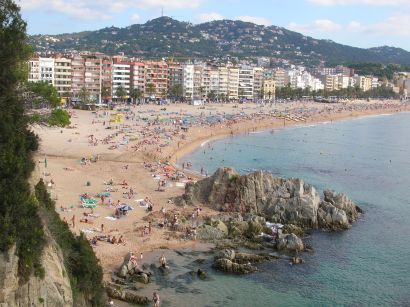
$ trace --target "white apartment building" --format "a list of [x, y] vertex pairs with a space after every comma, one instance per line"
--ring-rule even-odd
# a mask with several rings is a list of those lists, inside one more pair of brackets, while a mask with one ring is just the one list
[[31, 82], [45, 81], [49, 83], [50, 84], [54, 84], [54, 58], [44, 58], [38, 57], [40, 58], [34, 58], [29, 61], [29, 74], [28, 81]]
[[122, 87], [125, 91], [126, 92], [126, 96], [125, 98], [128, 98], [130, 93], [131, 70], [131, 66], [130, 64], [122, 63], [114, 63], [112, 69], [112, 89], [113, 97], [116, 98], [123, 98], [125, 97], [117, 97], [117, 92], [118, 88]]
[[54, 62], [55, 62], [54, 58], [41, 58], [40, 56], [39, 60], [40, 76], [40, 80], [48, 82], [50, 84], [54, 85]]
[[345, 89], [349, 87], [350, 81], [350, 77], [341, 75], [338, 75], [338, 89]]
[[194, 99], [194, 80], [195, 66], [192, 64], [186, 64], [184, 65], [183, 66], [183, 95], [186, 100], [191, 101]]
[[254, 97], [254, 72], [253, 67], [247, 66], [243, 66], [239, 68], [238, 76], [239, 86], [238, 90], [239, 98], [242, 99], [252, 100]]

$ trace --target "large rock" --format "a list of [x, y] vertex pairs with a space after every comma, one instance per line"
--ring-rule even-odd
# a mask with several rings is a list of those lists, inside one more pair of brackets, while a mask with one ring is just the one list
[[[240, 176], [232, 168], [220, 168], [211, 176], [195, 183], [187, 183], [183, 197], [175, 199], [176, 204], [187, 205], [195, 205], [201, 203], [220, 211], [240, 213], [242, 215], [260, 216], [274, 222], [285, 224], [292, 224], [307, 229], [315, 229], [322, 227], [332, 229], [341, 227], [344, 223], [342, 215], [336, 212], [331, 219], [327, 218], [330, 222], [323, 223], [323, 219], [328, 213], [320, 212], [320, 224], [318, 218], [318, 214], [321, 201], [320, 196], [314, 187], [303, 182], [303, 180], [294, 178], [288, 179], [273, 177], [271, 173], [260, 171]], [[345, 212], [350, 223], [356, 220], [360, 212], [359, 208], [343, 194], [337, 194], [332, 191], [325, 191], [324, 201]], [[239, 227], [230, 227], [232, 233], [241, 233]], [[261, 222], [256, 219], [252, 222]]]
[[203, 225], [199, 227], [197, 233], [197, 238], [203, 240], [217, 240], [222, 239], [226, 236], [225, 232], [217, 228], [213, 227], [209, 225]]
[[304, 245], [301, 239], [294, 234], [290, 234], [284, 235], [279, 238], [277, 242], [277, 249], [279, 250], [292, 251], [300, 251], [304, 250]]
[[134, 304], [143, 305], [148, 305], [150, 304], [150, 300], [146, 297], [144, 296], [140, 296], [135, 293], [131, 291], [124, 290], [120, 287], [117, 286], [110, 283], [105, 286], [105, 288], [108, 296], [111, 298], [123, 301]]
[[225, 258], [215, 260], [213, 267], [217, 270], [219, 270], [228, 273], [242, 274], [246, 274], [251, 273], [257, 271], [257, 268], [248, 263], [246, 264], [239, 264]]
[[324, 193], [324, 201], [329, 203], [333, 205], [335, 207], [345, 212], [348, 218], [350, 223], [356, 221], [362, 211], [359, 207], [352, 202], [346, 195], [341, 193], [339, 194], [332, 190], [325, 190]]
[[215, 259], [219, 259], [223, 258], [231, 260], [234, 260], [236, 256], [236, 254], [235, 250], [231, 249], [223, 249], [225, 250], [221, 250], [215, 257]]
[[346, 229], [350, 227], [349, 219], [346, 212], [325, 201], [321, 201], [318, 213], [318, 223], [321, 228], [340, 229]]

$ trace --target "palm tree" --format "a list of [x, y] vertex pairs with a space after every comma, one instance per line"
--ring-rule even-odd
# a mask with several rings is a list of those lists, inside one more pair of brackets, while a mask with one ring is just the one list
[[101, 96], [103, 100], [104, 101], [108, 100], [108, 99], [111, 95], [111, 88], [107, 87], [103, 87], [101, 91]]
[[142, 94], [141, 90], [138, 88], [133, 88], [130, 94], [131, 98], [135, 101], [132, 102], [136, 103], [136, 100], [141, 98]]
[[146, 94], [148, 97], [152, 97], [155, 93], [156, 92], [156, 88], [154, 84], [152, 83], [148, 83], [146, 86], [145, 90]]
[[84, 87], [82, 87], [79, 92], [78, 95], [80, 99], [81, 97], [81, 101], [83, 104], [87, 104], [89, 102], [90, 98], [90, 94], [86, 88]]
[[120, 86], [116, 89], [115, 93], [115, 97], [116, 95], [117, 99], [119, 98], [123, 103], [124, 101], [125, 96], [126, 98], [127, 93], [124, 87]]

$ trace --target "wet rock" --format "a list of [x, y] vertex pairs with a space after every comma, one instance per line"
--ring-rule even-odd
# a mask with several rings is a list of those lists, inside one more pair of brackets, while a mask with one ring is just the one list
[[219, 259], [223, 258], [231, 260], [234, 260], [236, 256], [236, 254], [235, 250], [231, 249], [223, 249], [225, 250], [221, 250], [215, 257], [215, 259]]
[[263, 255], [244, 253], [236, 253], [234, 260], [235, 262], [240, 264], [251, 263], [259, 263], [271, 260], [274, 257], [272, 257], [268, 255]]
[[110, 283], [105, 285], [106, 292], [107, 294], [110, 298], [119, 300], [134, 304], [144, 305], [148, 305], [150, 304], [150, 300], [146, 297], [144, 296], [140, 296], [133, 292], [125, 290], [124, 289], [113, 284]]
[[134, 281], [145, 284], [148, 284], [150, 281], [150, 275], [149, 275], [146, 273], [141, 272], [141, 273], [136, 274], [132, 277]]
[[228, 273], [242, 274], [246, 274], [251, 273], [257, 271], [257, 268], [253, 266], [250, 264], [240, 264], [233, 262], [230, 260], [225, 258], [215, 260], [213, 267], [217, 270], [219, 270]]
[[159, 266], [158, 268], [161, 273], [165, 275], [169, 274], [171, 271], [171, 270], [169, 266]]
[[305, 248], [304, 247], [302, 240], [294, 234], [293, 233], [291, 234], [283, 235], [278, 239], [277, 244], [277, 248], [278, 250], [291, 251], [291, 252], [296, 251], [301, 251]]
[[290, 263], [295, 265], [299, 264], [303, 264], [304, 262], [304, 260], [302, 258], [298, 257], [293, 257], [290, 259]]
[[204, 271], [200, 269], [198, 269], [197, 274], [198, 277], [203, 280], [207, 278], [207, 273]]

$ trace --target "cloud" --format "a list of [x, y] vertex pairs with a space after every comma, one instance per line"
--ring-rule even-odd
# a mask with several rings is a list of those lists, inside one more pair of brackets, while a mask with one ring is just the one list
[[269, 20], [263, 17], [255, 16], [238, 16], [234, 18], [237, 20], [241, 20], [241, 21], [254, 23], [260, 25], [268, 26], [272, 24]]
[[67, 15], [74, 18], [86, 20], [105, 19], [110, 19], [116, 13], [118, 13], [130, 8], [149, 9], [166, 8], [164, 9], [196, 8], [205, 0], [100, 0], [96, 1], [84, 0], [18, 0], [23, 10], [27, 11], [38, 10], [47, 10]]
[[132, 22], [136, 23], [140, 21], [141, 18], [140, 17], [138, 14], [133, 14], [131, 17]]
[[216, 20], [221, 20], [225, 18], [220, 14], [215, 12], [210, 12], [212, 13], [203, 13], [196, 16], [195, 19], [196, 20], [201, 23], [208, 22]]
[[321, 19], [319, 20], [315, 20], [313, 23], [309, 24], [298, 24], [294, 22], [289, 23], [288, 28], [294, 31], [298, 32], [307, 33], [328, 32], [336, 32], [342, 30], [343, 27], [339, 24], [327, 19]]
[[391, 36], [406, 37], [410, 37], [410, 14], [404, 13], [398, 13], [389, 17], [384, 21], [368, 25], [360, 25], [360, 27], [356, 27], [356, 31], [360, 31], [368, 34], [380, 36]]
[[410, 1], [408, 0], [308, 0], [308, 2], [318, 5], [332, 6], [339, 5], [359, 5], [380, 6], [397, 6], [401, 5], [410, 6]]

